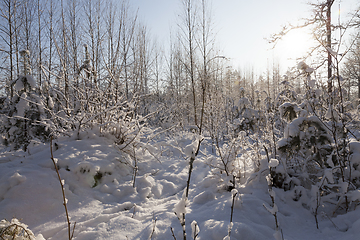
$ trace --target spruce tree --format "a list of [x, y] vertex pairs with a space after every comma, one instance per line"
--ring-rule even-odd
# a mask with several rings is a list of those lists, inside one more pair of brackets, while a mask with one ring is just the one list
[[4, 144], [10, 146], [12, 150], [17, 150], [21, 148], [25, 151], [31, 140], [35, 140], [44, 141], [48, 140], [50, 133], [49, 125], [47, 121], [48, 114], [42, 99], [39, 94], [35, 81], [31, 74], [31, 70], [29, 66], [29, 51], [20, 51], [23, 58], [23, 72], [18, 78], [11, 83], [14, 90], [14, 96], [9, 101], [5, 101], [7, 104], [3, 107], [2, 111], [5, 115], [5, 119], [3, 119], [3, 125], [1, 130], [4, 134]]

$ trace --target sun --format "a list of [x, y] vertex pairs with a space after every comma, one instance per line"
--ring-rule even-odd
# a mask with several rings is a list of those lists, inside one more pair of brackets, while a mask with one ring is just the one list
[[281, 59], [289, 61], [298, 61], [301, 59], [303, 59], [315, 44], [315, 41], [309, 33], [304, 29], [294, 29], [289, 32], [285, 35], [283, 37], [278, 43], [275, 49], [275, 54], [279, 56]]

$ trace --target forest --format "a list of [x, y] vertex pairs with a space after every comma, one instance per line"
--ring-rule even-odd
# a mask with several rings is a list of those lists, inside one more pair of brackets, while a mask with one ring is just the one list
[[129, 0], [0, 0], [0, 239], [76, 239], [196, 239], [200, 240], [321, 239], [356, 239], [359, 234], [360, 171], [360, 4], [354, 6], [342, 22], [334, 17], [337, 5], [347, 0], [315, 0], [308, 4], [311, 13], [294, 23], [286, 23], [266, 39], [270, 48], [274, 47], [288, 34], [298, 29], [309, 28], [316, 43], [296, 64], [285, 71], [281, 70], [281, 62], [275, 62], [259, 73], [233, 65], [218, 46], [210, 0], [177, 0], [180, 4], [175, 31], [169, 32], [169, 46], [165, 46], [156, 39]]

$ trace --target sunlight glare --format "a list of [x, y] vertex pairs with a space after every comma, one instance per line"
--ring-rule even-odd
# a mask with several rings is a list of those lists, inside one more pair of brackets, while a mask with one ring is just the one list
[[278, 43], [275, 49], [277, 55], [281, 58], [286, 61], [291, 60], [299, 61], [299, 60], [304, 58], [314, 45], [314, 41], [309, 33], [304, 29], [295, 29], [286, 34]]

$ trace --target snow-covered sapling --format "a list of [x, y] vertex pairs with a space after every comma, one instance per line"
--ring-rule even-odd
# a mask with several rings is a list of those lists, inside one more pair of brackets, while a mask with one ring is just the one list
[[134, 203], [133, 207], [133, 211], [132, 218], [134, 218], [136, 211], [136, 206], [138, 206]]
[[187, 184], [181, 200], [175, 206], [175, 207], [174, 211], [178, 218], [182, 226], [183, 232], [183, 239], [186, 240], [186, 226], [185, 221], [186, 207], [188, 200], [189, 189], [190, 185], [190, 181], [193, 168], [193, 164], [197, 155], [198, 155], [201, 143], [203, 139], [200, 135], [195, 137], [197, 139], [187, 146], [186, 146], [184, 150], [186, 155], [190, 158], [189, 165], [189, 170]]
[[174, 239], [174, 240], [178, 240], [176, 238], [172, 227], [170, 227], [171, 232]]
[[197, 238], [200, 231], [200, 229], [196, 221], [194, 220], [191, 224], [192, 232], [192, 236], [194, 240], [196, 240], [196, 238]]
[[138, 168], [138, 162], [136, 156], [136, 152], [134, 144], [133, 147], [133, 154], [132, 156], [134, 160], [133, 176], [133, 188], [135, 188], [135, 184]]
[[318, 220], [317, 215], [318, 217], [318, 210], [320, 206], [320, 200], [319, 187], [316, 185], [312, 185], [311, 192], [311, 209], [314, 215], [317, 229], [319, 229]]
[[190, 158], [189, 165], [189, 170], [187, 183], [186, 190], [186, 198], [188, 198], [189, 189], [190, 185], [190, 181], [193, 168], [193, 164], [197, 155], [198, 155], [201, 143], [203, 140], [204, 139], [200, 136], [197, 137], [200, 139], [197, 139], [193, 142], [187, 146], [185, 148], [185, 154]]
[[232, 200], [231, 211], [230, 222], [228, 228], [228, 235], [223, 238], [223, 240], [230, 240], [230, 237], [233, 225], [233, 211], [236, 198], [237, 194], [238, 194], [238, 190], [234, 188], [234, 190], [233, 188], [231, 192], [232, 194]]
[[279, 162], [277, 159], [270, 159], [266, 148], [265, 146], [265, 150], [267, 154], [269, 171], [270, 171], [266, 178], [268, 186], [268, 192], [272, 202], [272, 206], [268, 206], [264, 204], [263, 205], [267, 211], [273, 215], [275, 220], [275, 231], [274, 236], [276, 240], [283, 240], [282, 231], [279, 226], [279, 224], [277, 216], [278, 208], [276, 204], [275, 203], [275, 197], [276, 195], [272, 188], [273, 184], [273, 179], [271, 173], [276, 166], [278, 166]]
[[68, 200], [65, 195], [64, 184], [65, 184], [65, 180], [62, 180], [57, 166], [57, 159], [55, 159], [53, 155], [52, 142], [52, 136], [50, 140], [50, 145], [51, 159], [54, 165], [59, 181], [61, 186], [63, 199], [63, 203], [65, 210], [67, 220], [68, 230], [68, 236], [69, 240], [71, 240], [73, 237], [76, 224], [76, 222], [74, 222], [74, 225], [72, 231], [71, 230], [71, 224], [68, 212], [67, 205]]
[[156, 231], [156, 223], [157, 219], [153, 213], [152, 228], [152, 229], [151, 233], [149, 237], [150, 240], [153, 238], [154, 234]]
[[174, 212], [175, 214], [178, 218], [182, 227], [183, 233], [183, 239], [186, 240], [186, 225], [185, 221], [186, 207], [188, 203], [188, 198], [186, 195], [186, 189], [183, 193], [181, 200], [176, 204], [175, 204], [174, 208]]

